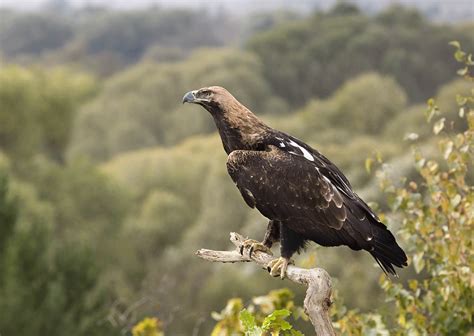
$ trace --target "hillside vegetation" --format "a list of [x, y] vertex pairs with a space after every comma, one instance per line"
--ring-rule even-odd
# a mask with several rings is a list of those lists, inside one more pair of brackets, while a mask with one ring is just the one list
[[[1, 11], [0, 46], [0, 312], [0, 335], [126, 335], [144, 316], [159, 316], [168, 335], [209, 334], [215, 323], [210, 312], [220, 310], [232, 295], [247, 299], [287, 285], [295, 292], [294, 302], [302, 301], [302, 289], [277, 281], [250, 265], [212, 265], [194, 257], [197, 248], [227, 249], [229, 231], [237, 231], [261, 240], [267, 220], [246, 206], [225, 169], [225, 154], [210, 116], [201, 108], [181, 105], [183, 93], [206, 85], [223, 85], [268, 124], [299, 137], [325, 154], [346, 173], [359, 195], [378, 204], [377, 210], [387, 210], [389, 206], [374, 177], [364, 169], [367, 156], [380, 156], [392, 166], [392, 175], [422, 181], [411, 163], [410, 149], [413, 142], [431, 158], [439, 157], [433, 134], [424, 122], [425, 100], [434, 96], [444, 118], [447, 135], [466, 131], [465, 119], [459, 119], [455, 96], [471, 94], [472, 82], [456, 78], [457, 67], [449, 41], [460, 40], [465, 50], [474, 50], [473, 24], [441, 25], [430, 22], [413, 10], [395, 6], [375, 16], [367, 16], [351, 5], [340, 4], [329, 11], [303, 16], [290, 13], [267, 14], [239, 22], [229, 14], [214, 15], [189, 11], [158, 9], [119, 12], [95, 8], [57, 14], [46, 11], [35, 13]], [[312, 245], [296, 262], [305, 267], [318, 266], [327, 269], [347, 307], [363, 310], [392, 310], [379, 283], [380, 272], [369, 255], [343, 248], [321, 249]], [[401, 283], [411, 277], [423, 278], [412, 268], [401, 272]], [[396, 232], [401, 223], [395, 219], [389, 221], [391, 231]], [[297, 326], [310, 334], [303, 322]]]

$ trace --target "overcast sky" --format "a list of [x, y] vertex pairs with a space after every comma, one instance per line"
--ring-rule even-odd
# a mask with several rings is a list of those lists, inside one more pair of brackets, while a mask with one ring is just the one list
[[[224, 5], [227, 7], [232, 7], [234, 3], [237, 6], [249, 6], [254, 5], [268, 7], [283, 7], [303, 5], [314, 5], [314, 3], [321, 3], [326, 6], [329, 6], [337, 0], [300, 0], [296, 1], [278, 0], [262, 0], [258, 1], [252, 0], [131, 0], [68, 0], [67, 2], [74, 6], [80, 7], [90, 5], [99, 5], [117, 8], [126, 8], [145, 7], [151, 5], [160, 5], [168, 7], [185, 7], [189, 6], [194, 7], [206, 7], [218, 4]], [[36, 9], [45, 3], [49, 2], [49, 0], [26, 0], [22, 1], [14, 0], [0, 0], [0, 4], [6, 7], [10, 7], [26, 9]]]
[[[123, 9], [146, 7], [152, 5], [159, 5], [163, 7], [206, 8], [223, 8], [237, 14], [244, 14], [249, 12], [271, 10], [284, 8], [299, 11], [306, 11], [316, 9], [314, 8], [326, 9], [332, 6], [338, 0], [226, 0], [0, 0], [0, 7], [12, 7], [17, 9], [30, 10], [38, 9], [46, 3], [51, 1], [58, 2], [65, 1], [75, 7], [81, 7], [89, 5], [97, 5]], [[419, 8], [433, 18], [443, 21], [450, 21], [451, 16], [464, 20], [474, 21], [474, 0], [349, 0], [350, 2], [358, 4], [359, 7], [369, 12], [376, 12], [391, 4], [398, 3]]]

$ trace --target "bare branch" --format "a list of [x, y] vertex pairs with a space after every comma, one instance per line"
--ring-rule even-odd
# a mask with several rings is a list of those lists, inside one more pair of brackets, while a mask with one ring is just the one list
[[[287, 278], [292, 281], [307, 286], [307, 290], [304, 305], [306, 311], [313, 325], [318, 336], [331, 336], [335, 335], [329, 315], [329, 308], [331, 304], [331, 292], [332, 290], [331, 279], [328, 273], [322, 268], [306, 269], [300, 268], [289, 264], [286, 274]], [[237, 248], [232, 251], [217, 251], [205, 249], [201, 249], [196, 252], [196, 255], [203, 259], [215, 262], [231, 263], [240, 262], [254, 262], [266, 270], [269, 262], [274, 259], [273, 256], [261, 251], [254, 252], [250, 258], [246, 249], [242, 256], [239, 252], [240, 247], [245, 240], [243, 236], [237, 233], [232, 232], [230, 235], [230, 240]]]

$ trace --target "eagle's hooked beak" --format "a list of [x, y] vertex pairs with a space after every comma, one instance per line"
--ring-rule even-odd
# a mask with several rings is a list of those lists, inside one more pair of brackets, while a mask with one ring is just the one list
[[182, 103], [196, 103], [197, 101], [196, 94], [197, 90], [193, 90], [188, 92], [183, 96]]

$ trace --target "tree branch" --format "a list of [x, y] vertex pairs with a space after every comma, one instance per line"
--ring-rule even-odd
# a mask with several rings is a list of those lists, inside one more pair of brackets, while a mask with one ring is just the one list
[[[331, 292], [332, 290], [331, 279], [328, 273], [322, 268], [305, 269], [289, 265], [286, 274], [287, 278], [292, 281], [307, 286], [306, 296], [304, 300], [304, 308], [312, 323], [318, 336], [331, 336], [335, 335], [329, 315], [329, 308], [331, 304]], [[250, 258], [246, 249], [242, 256], [239, 252], [240, 247], [245, 240], [243, 236], [237, 233], [232, 232], [230, 235], [230, 240], [237, 248], [232, 251], [218, 251], [205, 249], [201, 249], [196, 252], [196, 255], [203, 259], [215, 262], [231, 263], [240, 262], [254, 262], [259, 265], [264, 269], [267, 269], [267, 265], [274, 257], [262, 251], [255, 251]]]

